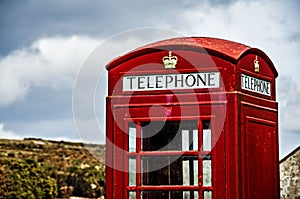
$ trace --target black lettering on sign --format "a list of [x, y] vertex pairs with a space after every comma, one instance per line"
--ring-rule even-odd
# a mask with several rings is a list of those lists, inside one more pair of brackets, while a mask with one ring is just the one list
[[141, 85], [145, 83], [144, 82], [143, 80], [146, 78], [143, 76], [139, 76], [138, 79], [138, 89], [146, 89], [144, 88], [146, 87]]
[[269, 96], [271, 96], [271, 82], [257, 78], [243, 74], [241, 76], [241, 88], [244, 90], [250, 91], [261, 94]]
[[[183, 87], [183, 75], [176, 75], [175, 78], [175, 85], [176, 89], [178, 87]], [[182, 83], [178, 86], [178, 82]]]
[[159, 75], [157, 76], [156, 77], [156, 88], [163, 88], [162, 84], [161, 86], [163, 76]]
[[185, 81], [185, 82], [188, 87], [193, 87], [195, 85], [196, 81], [196, 80], [195, 76], [194, 76], [190, 74], [186, 76]]

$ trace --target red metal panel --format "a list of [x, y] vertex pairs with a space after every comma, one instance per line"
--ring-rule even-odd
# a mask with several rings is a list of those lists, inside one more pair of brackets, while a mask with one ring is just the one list
[[241, 189], [242, 185], [241, 180], [241, 151], [240, 135], [241, 137], [240, 122], [240, 111], [238, 95], [235, 93], [228, 93], [227, 98], [228, 102], [226, 106], [227, 113], [226, 114], [226, 120], [224, 125], [225, 145], [225, 150], [226, 156], [225, 154], [226, 166], [225, 164], [226, 170], [226, 198], [230, 199], [233, 198], [242, 198], [241, 194]]
[[277, 127], [278, 123], [277, 112], [277, 108], [271, 108], [276, 103], [263, 100], [259, 101], [264, 101], [265, 105], [262, 107], [259, 103], [253, 104], [248, 102], [242, 101], [241, 114], [242, 123], [241, 130], [242, 136], [240, 141], [242, 146], [241, 152], [242, 160], [242, 168], [243, 198], [279, 198], [279, 194], [278, 153], [278, 132]]
[[271, 122], [257, 118], [247, 117], [246, 126], [247, 126], [246, 133], [246, 140], [247, 148], [245, 154], [247, 156], [247, 169], [248, 173], [247, 177], [248, 193], [248, 198], [259, 198], [257, 197], [266, 198], [276, 198], [276, 192], [272, 191], [277, 189], [276, 185], [268, 180], [274, 178], [274, 172], [276, 163], [274, 157], [274, 150], [276, 125], [275, 122]]
[[104, 198], [111, 199], [112, 199], [113, 191], [113, 147], [113, 122], [111, 110], [111, 102], [109, 98], [107, 98], [106, 111], [106, 155], [106, 197]]
[[115, 133], [114, 140], [114, 160], [113, 158], [114, 163], [114, 167], [113, 178], [114, 178], [113, 185], [113, 198], [122, 198], [123, 196], [124, 184], [124, 172], [123, 172], [125, 168], [124, 167], [124, 162], [125, 156], [123, 146], [124, 146], [123, 139], [124, 141], [124, 136], [123, 129], [121, 129], [116, 125], [114, 125], [114, 135]]

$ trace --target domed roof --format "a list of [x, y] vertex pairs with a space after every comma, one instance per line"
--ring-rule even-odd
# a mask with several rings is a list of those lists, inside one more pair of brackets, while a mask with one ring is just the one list
[[134, 58], [142, 55], [159, 51], [168, 50], [192, 50], [205, 52], [213, 56], [219, 57], [230, 62], [235, 64], [243, 57], [248, 54], [252, 53], [261, 56], [268, 64], [272, 70], [276, 77], [278, 74], [272, 62], [266, 54], [262, 51], [256, 48], [252, 48], [246, 45], [231, 41], [217, 38], [203, 37], [183, 37], [181, 38], [174, 38], [160, 41], [143, 46], [113, 60], [106, 66], [107, 70], [110, 70], [120, 64]]

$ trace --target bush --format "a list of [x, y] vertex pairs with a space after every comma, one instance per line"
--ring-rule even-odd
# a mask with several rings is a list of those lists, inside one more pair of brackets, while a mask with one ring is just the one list
[[[59, 181], [58, 180], [58, 185], [60, 188], [58, 195], [59, 198], [64, 198], [70, 196], [70, 195], [80, 197], [94, 198], [98, 198], [104, 195], [105, 171], [105, 166], [101, 164], [99, 165], [88, 165], [88, 167], [82, 168], [79, 166], [75, 166], [69, 167], [67, 171], [63, 174], [58, 177]], [[65, 190], [70, 189], [70, 192]]]
[[35, 161], [31, 159], [27, 159], [23, 160], [8, 160], [0, 163], [6, 166], [0, 167], [0, 195], [6, 198], [24, 198], [50, 199], [55, 198], [57, 194], [57, 186], [54, 178], [49, 177], [47, 172], [45, 171], [44, 167], [40, 167]]

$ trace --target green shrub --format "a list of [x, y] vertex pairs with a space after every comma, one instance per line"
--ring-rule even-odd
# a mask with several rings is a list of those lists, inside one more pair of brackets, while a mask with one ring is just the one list
[[57, 187], [56, 183], [54, 179], [48, 176], [48, 174], [43, 167], [39, 166], [37, 162], [32, 159], [24, 159], [19, 160], [14, 160], [6, 161], [5, 164], [0, 171], [0, 195], [6, 198], [20, 198], [20, 199], [24, 198], [51, 199], [56, 197], [57, 193]]
[[[72, 165], [74, 166], [69, 167], [67, 171], [59, 176], [58, 186], [61, 187], [72, 187], [72, 192], [67, 194], [74, 196], [80, 197], [97, 198], [98, 198], [103, 195], [104, 195], [105, 171], [105, 165], [101, 164], [99, 165], [90, 165], [86, 168], [82, 168], [79, 166]], [[58, 196], [59, 197], [63, 198], [67, 196], [68, 195], [64, 195], [60, 190]]]

